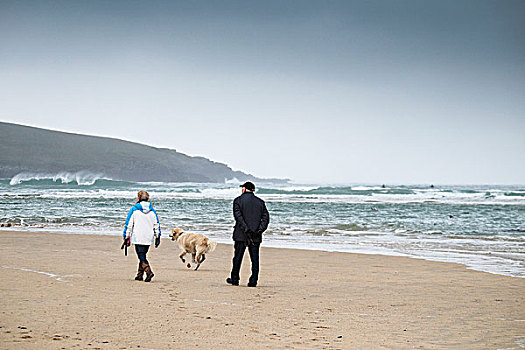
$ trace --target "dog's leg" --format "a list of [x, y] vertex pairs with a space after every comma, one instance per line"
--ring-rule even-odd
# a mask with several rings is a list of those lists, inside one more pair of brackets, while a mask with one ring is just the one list
[[186, 251], [183, 251], [179, 256], [179, 257], [182, 261], [184, 264], [185, 262], [184, 256], [186, 255]]
[[201, 254], [197, 255], [196, 259], [197, 263], [197, 265], [195, 269], [195, 271], [197, 271], [201, 264], [204, 259], [202, 259], [200, 258], [204, 256], [203, 255], [199, 255]]
[[196, 253], [192, 253], [192, 261], [193, 263], [197, 263], [196, 258]]
[[199, 252], [196, 259], [197, 261], [197, 265], [195, 269], [195, 271], [199, 268], [201, 264], [206, 258], [205, 259], [205, 254], [201, 254], [201, 252]]

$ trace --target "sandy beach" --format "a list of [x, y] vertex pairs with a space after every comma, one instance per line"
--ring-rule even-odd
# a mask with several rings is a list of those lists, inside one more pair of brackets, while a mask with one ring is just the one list
[[178, 349], [193, 347], [205, 349], [405, 349], [412, 348], [435, 349], [517, 349], [525, 347], [525, 279], [509, 277], [468, 270], [462, 265], [396, 257], [268, 248], [262, 247], [260, 285], [256, 288], [246, 288], [249, 271], [249, 260], [246, 254], [241, 275], [241, 286], [236, 287], [225, 284], [231, 266], [232, 246], [220, 244], [197, 271], [188, 269], [179, 261], [177, 245], [166, 238], [148, 256], [156, 276], [151, 283], [133, 281], [138, 261], [133, 250], [124, 258], [120, 237], [0, 231], [0, 283], [1, 293], [0, 341], [4, 349]]

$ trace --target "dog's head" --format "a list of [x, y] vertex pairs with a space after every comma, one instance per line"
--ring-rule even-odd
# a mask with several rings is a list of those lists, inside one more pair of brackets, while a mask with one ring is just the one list
[[179, 237], [180, 235], [184, 233], [184, 231], [180, 228], [175, 228], [172, 230], [172, 234], [171, 234], [168, 236], [172, 238], [172, 240], [176, 241]]

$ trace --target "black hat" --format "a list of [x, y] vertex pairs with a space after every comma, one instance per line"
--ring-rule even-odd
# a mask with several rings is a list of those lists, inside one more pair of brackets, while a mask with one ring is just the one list
[[249, 182], [246, 182], [243, 184], [239, 186], [242, 187], [246, 188], [246, 190], [251, 191], [255, 191], [255, 185], [251, 182], [247, 181]]

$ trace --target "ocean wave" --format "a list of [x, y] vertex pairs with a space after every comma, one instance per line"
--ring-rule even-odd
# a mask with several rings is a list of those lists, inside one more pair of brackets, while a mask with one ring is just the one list
[[[368, 204], [375, 206], [382, 204], [403, 204], [407, 205], [430, 204], [469, 205], [525, 205], [525, 199], [521, 196], [485, 196], [484, 194], [467, 196], [458, 194], [453, 195], [436, 197], [419, 194], [408, 195], [392, 194], [374, 194], [373, 196], [351, 195], [288, 194], [269, 194], [259, 193], [258, 195], [267, 202], [284, 203], [312, 203], [312, 205], [324, 203]], [[8, 198], [26, 197], [47, 198], [81, 198], [92, 199], [96, 198], [105, 199], [135, 199], [138, 187], [134, 190], [128, 189], [98, 188], [88, 187], [84, 190], [67, 187], [63, 189], [59, 188], [52, 188], [40, 193], [13, 194], [0, 192], [0, 196]], [[176, 190], [170, 189], [149, 188], [145, 187], [153, 201], [174, 200], [232, 200], [240, 194], [238, 188], [228, 189], [180, 189]], [[34, 191], [30, 187], [29, 191]]]
[[75, 182], [79, 185], [88, 186], [92, 185], [99, 179], [103, 179], [112, 180], [108, 178], [105, 178], [103, 174], [98, 174], [92, 173], [85, 171], [74, 172], [76, 173], [66, 172], [60, 172], [55, 174], [43, 173], [37, 173], [23, 172], [16, 175], [10, 180], [9, 184], [12, 186], [30, 182], [37, 182], [45, 180], [51, 180], [56, 183], [59, 182], [63, 184], [67, 184]]
[[106, 186], [121, 187], [137, 183], [132, 182], [112, 179], [101, 173], [95, 173], [87, 171], [79, 171], [77, 172], [60, 172], [55, 174], [49, 173], [42, 173], [22, 172], [12, 177], [9, 181], [9, 186], [24, 185], [32, 185], [43, 186], [50, 185], [54, 186], [59, 185], [90, 186], [96, 185], [101, 186]]
[[230, 179], [226, 179], [226, 177], [224, 183], [227, 184], [240, 185], [241, 183], [241, 181], [234, 177], [235, 178]]
[[525, 191], [516, 191], [512, 192], [505, 192], [504, 195], [510, 197], [525, 197]]
[[304, 195], [344, 195], [367, 196], [371, 196], [377, 194], [415, 194], [414, 190], [400, 187], [396, 188], [370, 187], [360, 186], [353, 187], [349, 186], [330, 186], [310, 187], [302, 186], [304, 187], [274, 188], [261, 188], [257, 193], [264, 194], [281, 194]]
[[[367, 204], [375, 206], [382, 204], [446, 204], [453, 205], [460, 204], [471, 205], [475, 204], [490, 205], [525, 205], [525, 192], [522, 186], [452, 186], [432, 189], [422, 186], [397, 186], [383, 187], [368, 185], [327, 186], [292, 184], [285, 185], [265, 183], [259, 183], [256, 194], [268, 202], [309, 203], [326, 203]], [[148, 190], [153, 201], [176, 200], [231, 200], [241, 194], [237, 184], [217, 183], [213, 184], [148, 182], [132, 182], [110, 179], [100, 174], [85, 172], [70, 173], [63, 172], [58, 174], [21, 173], [8, 180], [0, 180], [0, 197], [9, 200], [36, 198], [47, 199], [60, 198], [73, 199], [77, 198], [96, 199], [134, 199], [138, 190]]]
[[332, 227], [327, 228], [328, 230], [347, 231], [366, 231], [370, 229], [366, 226], [361, 224], [352, 223], [346, 224], [339, 224]]

